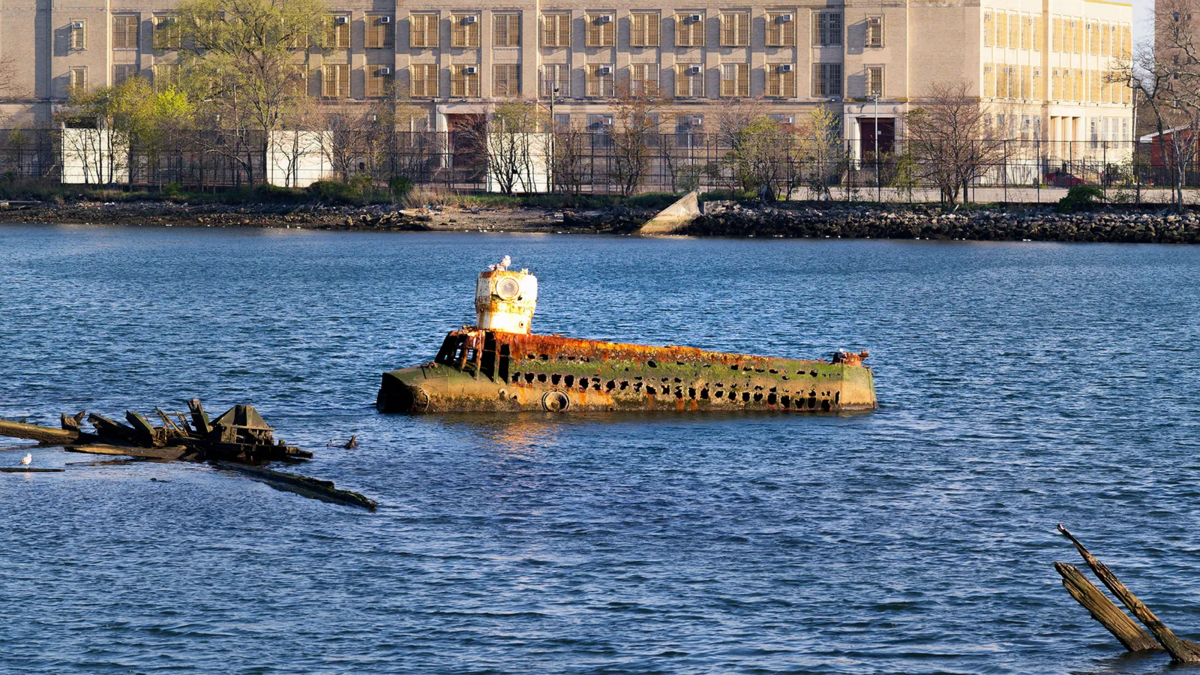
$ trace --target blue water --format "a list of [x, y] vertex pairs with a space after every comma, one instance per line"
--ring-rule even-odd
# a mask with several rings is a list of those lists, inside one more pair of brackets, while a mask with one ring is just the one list
[[[1053, 526], [1066, 523], [1179, 634], [1200, 640], [1200, 370], [1200, 247], [851, 241], [682, 240], [486, 234], [349, 234], [272, 230], [0, 226], [0, 415], [55, 424], [58, 412], [177, 409], [196, 395], [215, 413], [234, 403], [252, 402], [284, 439], [317, 452], [305, 471], [379, 500], [377, 514], [305, 499], [198, 464], [124, 463], [33, 446], [34, 466], [69, 468], [64, 474], [0, 474], [0, 670], [9, 672], [814, 673], [1159, 673], [1168, 670], [1166, 656], [1131, 657], [1062, 590], [1051, 562], [1079, 560]], [[861, 415], [404, 417], [378, 415], [372, 407], [381, 371], [431, 359], [445, 331], [473, 321], [474, 274], [507, 253], [540, 277], [537, 332], [792, 356], [822, 356], [838, 348], [870, 350], [882, 409]], [[31, 445], [0, 439], [0, 466], [14, 466]], [[362, 445], [353, 451], [325, 445], [353, 432]]]

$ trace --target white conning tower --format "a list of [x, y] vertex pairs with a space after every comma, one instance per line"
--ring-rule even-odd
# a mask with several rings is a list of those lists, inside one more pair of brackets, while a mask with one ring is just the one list
[[485, 330], [521, 334], [530, 334], [532, 317], [536, 307], [537, 293], [537, 279], [526, 270], [512, 271], [508, 269], [510, 258], [506, 255], [503, 261], [480, 274], [477, 281], [475, 304], [477, 315], [477, 327]]

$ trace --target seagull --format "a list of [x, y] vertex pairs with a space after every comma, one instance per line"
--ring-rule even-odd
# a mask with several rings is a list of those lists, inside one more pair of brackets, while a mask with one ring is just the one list
[[29, 466], [32, 462], [32, 453], [27, 453], [20, 461], [21, 465]]
[[506, 255], [504, 257], [496, 267], [497, 271], [507, 271], [507, 270], [511, 264], [511, 260], [510, 256]]

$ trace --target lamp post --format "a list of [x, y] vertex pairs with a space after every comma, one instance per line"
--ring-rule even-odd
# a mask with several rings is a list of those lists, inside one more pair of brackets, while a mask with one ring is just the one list
[[547, 145], [548, 150], [546, 157], [547, 194], [552, 193], [552, 166], [554, 149], [555, 129], [555, 120], [554, 111], [555, 101], [560, 88], [556, 84], [552, 88], [549, 108], [551, 119], [548, 126], [549, 136]]

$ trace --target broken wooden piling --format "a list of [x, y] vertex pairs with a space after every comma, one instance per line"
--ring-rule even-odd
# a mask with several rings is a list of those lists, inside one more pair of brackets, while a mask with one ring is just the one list
[[[1097, 559], [1064, 527], [1060, 523], [1057, 530], [1070, 540], [1095, 574], [1101, 581], [1150, 632], [1158, 643], [1169, 653], [1173, 660], [1183, 663], [1200, 663], [1200, 645], [1178, 637], [1102, 563]], [[1067, 576], [1062, 568], [1068, 568], [1072, 566], [1056, 563], [1056, 568], [1064, 578], [1064, 585], [1076, 600], [1091, 612], [1092, 608], [1078, 597], [1067, 582]], [[1105, 614], [1106, 618], [1112, 618], [1116, 622], [1112, 628], [1093, 613], [1093, 617], [1099, 621], [1125, 644], [1113, 627], [1119, 628], [1126, 636], [1130, 635], [1125, 627], [1109, 613]], [[1100, 590], [1083, 579], [1098, 595]], [[1095, 600], [1094, 596], [1088, 595], [1088, 599]]]
[[1157, 642], [1113, 603], [1073, 565], [1055, 562], [1055, 568], [1062, 577], [1063, 585], [1077, 602], [1090, 612], [1092, 617], [1117, 638], [1128, 651], [1133, 652], [1156, 650], [1161, 649]]
[[273, 470], [265, 468], [219, 461], [212, 463], [221, 468], [245, 474], [269, 484], [274, 487], [324, 501], [363, 508], [373, 512], [377, 507], [377, 503], [356, 492], [336, 488], [333, 482]]

